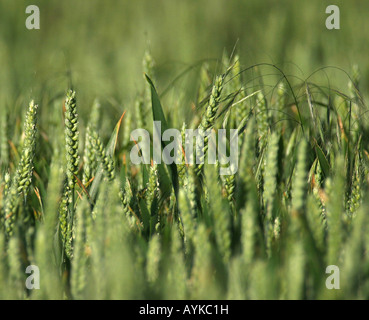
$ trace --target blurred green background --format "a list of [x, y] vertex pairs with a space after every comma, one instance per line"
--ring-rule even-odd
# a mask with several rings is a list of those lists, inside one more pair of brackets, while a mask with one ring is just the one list
[[[302, 0], [140, 0], [131, 1], [121, 0], [35, 0], [31, 1], [13, 0], [0, 0], [0, 101], [16, 106], [29, 98], [44, 99], [47, 92], [50, 100], [54, 96], [64, 94], [71, 80], [78, 93], [80, 103], [86, 111], [96, 96], [106, 98], [112, 106], [121, 105], [128, 110], [138, 89], [144, 86], [142, 60], [145, 50], [149, 49], [155, 60], [156, 81], [159, 91], [164, 89], [180, 72], [204, 59], [212, 62], [221, 58], [224, 52], [230, 55], [235, 45], [243, 67], [263, 62], [276, 64], [289, 74], [305, 80], [317, 68], [325, 66], [337, 66], [349, 72], [353, 64], [357, 64], [362, 74], [361, 90], [367, 86], [369, 77], [368, 41], [369, 19], [369, 0], [338, 1]], [[325, 26], [326, 17], [325, 8], [331, 4], [339, 5], [341, 12], [341, 30], [327, 30]], [[41, 14], [41, 30], [27, 30], [25, 26], [26, 15], [25, 8], [31, 4], [39, 6]], [[344, 73], [327, 71], [329, 81], [336, 85], [347, 84], [348, 80]], [[187, 81], [195, 82], [198, 77], [198, 67], [188, 73]], [[317, 80], [328, 81], [325, 72], [316, 74]], [[216, 62], [213, 68], [216, 73]]]

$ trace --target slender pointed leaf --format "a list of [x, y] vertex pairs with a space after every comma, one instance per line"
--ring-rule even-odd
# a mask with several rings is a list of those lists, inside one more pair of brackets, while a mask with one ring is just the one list
[[[153, 114], [153, 121], [161, 121], [161, 133], [168, 129], [168, 125], [164, 114], [160, 100], [154, 85], [151, 79], [146, 75], [145, 75], [151, 89], [152, 108]], [[174, 162], [168, 166], [171, 175], [172, 183], [176, 198], [177, 198], [179, 185], [178, 178], [177, 167]], [[165, 178], [164, 171], [162, 165], [158, 164], [158, 168], [159, 174], [161, 179]], [[165, 141], [161, 141], [162, 150], [170, 143]], [[163, 180], [161, 185], [165, 187], [165, 183]]]

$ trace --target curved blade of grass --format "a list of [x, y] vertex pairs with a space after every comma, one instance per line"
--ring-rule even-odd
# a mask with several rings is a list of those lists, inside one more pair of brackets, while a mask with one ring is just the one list
[[[106, 155], [109, 156], [113, 157], [114, 155], [115, 150], [118, 138], [118, 136], [120, 128], [125, 112], [124, 112], [121, 117], [116, 126], [106, 147]], [[94, 201], [97, 194], [98, 188], [101, 182], [104, 173], [102, 165], [99, 165], [98, 169], [92, 184], [90, 191], [90, 198]]]
[[322, 169], [325, 176], [326, 178], [329, 174], [330, 168], [330, 166], [327, 159], [322, 150], [319, 146], [320, 145], [316, 144], [315, 148], [317, 155], [318, 159]]
[[[145, 74], [146, 79], [150, 86], [151, 90], [152, 107], [153, 115], [153, 121], [161, 121], [161, 128], [162, 132], [168, 129], [168, 125], [162, 108], [160, 100], [154, 85], [151, 79]], [[168, 166], [171, 176], [172, 183], [176, 198], [178, 198], [178, 190], [179, 186], [177, 168], [176, 164], [174, 162]], [[160, 178], [165, 180], [167, 179], [164, 168], [163, 169], [163, 164], [158, 164], [158, 170]], [[168, 144], [170, 143], [166, 141], [161, 141], [161, 146], [163, 150]], [[161, 186], [165, 186], [164, 181], [162, 181]], [[163, 192], [163, 197], [166, 192]]]

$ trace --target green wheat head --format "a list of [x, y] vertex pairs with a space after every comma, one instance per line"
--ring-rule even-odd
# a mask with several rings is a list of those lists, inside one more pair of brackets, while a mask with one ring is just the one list
[[75, 177], [78, 173], [79, 158], [78, 153], [79, 142], [78, 119], [77, 109], [76, 102], [76, 92], [70, 89], [67, 93], [65, 104], [65, 136], [66, 150], [67, 168], [66, 172], [67, 178], [67, 185], [70, 190], [74, 190], [76, 179]]

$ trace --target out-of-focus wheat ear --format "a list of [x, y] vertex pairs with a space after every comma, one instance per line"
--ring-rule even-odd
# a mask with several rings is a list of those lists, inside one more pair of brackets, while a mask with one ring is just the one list
[[[93, 276], [93, 278], [98, 278], [105, 270], [105, 248], [106, 244], [105, 240], [106, 234], [105, 211], [104, 209], [105, 205], [105, 199], [104, 199], [106, 192], [105, 188], [106, 184], [102, 183], [99, 194], [91, 216], [93, 224], [92, 232], [92, 236], [90, 240], [91, 252], [91, 273]], [[97, 299], [102, 299], [105, 295], [107, 291], [107, 279], [101, 279], [101, 281], [96, 281], [94, 285], [94, 297]]]
[[86, 243], [86, 216], [90, 214], [88, 201], [84, 198], [77, 208], [76, 213], [75, 226], [76, 230], [75, 233], [74, 248], [72, 264], [71, 269], [71, 284], [72, 294], [74, 299], [82, 299], [84, 295], [84, 291], [86, 287], [88, 275], [87, 266]]
[[187, 279], [187, 273], [184, 254], [183, 253], [183, 243], [178, 228], [173, 225], [171, 232], [170, 258], [166, 261], [170, 262], [167, 266], [166, 285], [166, 297], [169, 299], [186, 299], [187, 289], [186, 283]]
[[[232, 76], [232, 67], [230, 58], [226, 51], [224, 51], [222, 57], [220, 69], [222, 74], [230, 74], [231, 77], [230, 77], [229, 81], [223, 83], [222, 96], [226, 99], [231, 98], [235, 94], [233, 88], [234, 90], [234, 85], [233, 83], [234, 79]], [[227, 117], [226, 123], [228, 124], [229, 123], [233, 127], [234, 113], [232, 109], [230, 107]]]
[[343, 217], [345, 197], [345, 168], [343, 156], [339, 155], [335, 160], [335, 175], [332, 180], [331, 186], [329, 191], [326, 210], [328, 230], [328, 236], [327, 259], [326, 261], [327, 265], [339, 265], [341, 254], [342, 246], [344, 239]]
[[279, 141], [279, 137], [278, 133], [274, 132], [269, 140], [268, 144], [266, 162], [266, 169], [264, 177], [264, 196], [265, 206], [267, 213], [267, 217], [270, 221], [272, 218], [274, 197], [276, 192], [277, 187], [277, 183], [278, 157]]
[[227, 71], [230, 67], [230, 59], [229, 55], [226, 50], [224, 50], [222, 55], [221, 62], [221, 72], [227, 72]]
[[298, 148], [297, 163], [295, 171], [295, 175], [292, 187], [292, 205], [293, 215], [299, 215], [304, 208], [306, 201], [307, 187], [308, 177], [306, 168], [307, 164], [307, 154], [306, 156], [307, 148], [307, 141], [303, 138]]
[[[342, 270], [342, 274], [345, 274], [340, 284], [341, 288], [345, 288], [349, 294], [355, 296], [357, 291], [362, 287], [361, 275], [366, 274], [368, 259], [366, 254], [362, 253], [368, 251], [368, 214], [367, 216], [368, 209], [368, 203], [367, 201], [357, 210], [355, 218], [352, 222], [352, 226], [350, 229], [350, 235], [344, 245], [343, 254]], [[340, 290], [331, 290], [334, 291], [342, 291]]]
[[241, 257], [237, 257], [232, 259], [229, 265], [229, 275], [228, 288], [226, 296], [228, 300], [245, 300], [246, 298], [245, 281], [246, 276], [245, 268], [242, 261]]
[[[121, 239], [125, 239], [129, 230], [126, 222], [126, 218], [121, 213], [121, 200], [119, 195], [120, 189], [120, 184], [117, 178], [112, 181], [107, 182], [107, 193], [105, 199], [106, 203], [105, 204], [105, 211], [110, 212], [108, 220], [109, 220], [108, 228], [111, 226], [113, 234], [115, 231]], [[109, 232], [108, 235], [109, 237]]]
[[277, 283], [272, 281], [274, 273], [271, 270], [271, 264], [268, 264], [266, 260], [257, 259], [250, 268], [250, 271], [248, 276], [247, 289], [246, 293], [247, 295], [247, 299], [256, 300], [264, 299], [268, 300], [272, 299], [273, 300], [277, 299], [275, 288]]
[[191, 296], [196, 299], [202, 299], [206, 297], [210, 299], [217, 299], [220, 295], [220, 289], [216, 280], [216, 268], [213, 262], [213, 252], [210, 238], [211, 230], [207, 228], [204, 222], [200, 222], [197, 229], [194, 244], [195, 249], [193, 266], [192, 268], [190, 284]]
[[11, 177], [9, 172], [6, 172], [4, 175], [4, 186], [3, 195], [3, 199], [6, 199], [7, 196], [10, 188], [11, 182]]
[[155, 62], [151, 54], [150, 50], [146, 50], [144, 54], [144, 57], [142, 62], [143, 72], [148, 75], [152, 80], [154, 76], [154, 72]]
[[95, 99], [93, 103], [90, 117], [89, 122], [86, 129], [85, 138], [85, 142], [83, 156], [83, 175], [82, 182], [84, 186], [87, 186], [90, 181], [94, 176], [96, 172], [97, 166], [97, 161], [95, 152], [93, 151], [92, 142], [93, 136], [93, 132], [97, 132], [99, 127], [101, 110], [101, 105], [98, 99]]
[[16, 173], [13, 179], [12, 184], [7, 194], [3, 211], [4, 213], [4, 224], [5, 230], [8, 236], [9, 237], [13, 235], [13, 231], [14, 223], [16, 219], [16, 211], [18, 207], [19, 201], [20, 203], [19, 197], [19, 193], [17, 192], [19, 181], [19, 177]]
[[7, 258], [9, 270], [9, 284], [12, 285], [8, 287], [9, 291], [7, 297], [15, 299], [23, 299], [25, 295], [24, 286], [24, 281], [23, 277], [24, 273], [24, 270], [22, 270], [22, 262], [21, 253], [20, 249], [21, 245], [19, 238], [20, 237], [16, 235], [9, 239], [7, 254]]
[[288, 256], [287, 261], [286, 271], [285, 271], [287, 282], [286, 295], [286, 299], [293, 300], [298, 300], [303, 298], [303, 294], [305, 278], [306, 259], [305, 252], [303, 244], [301, 240], [297, 240], [290, 244], [291, 245]]
[[229, 207], [224, 199], [224, 191], [222, 188], [222, 178], [219, 174], [219, 162], [217, 161], [216, 165], [205, 165], [205, 175], [207, 190], [207, 194], [209, 206], [209, 213], [212, 219], [217, 246], [224, 263], [228, 263], [231, 255], [231, 236], [230, 231], [231, 223], [231, 213]]
[[89, 125], [86, 129], [85, 140], [85, 145], [83, 159], [83, 177], [82, 181], [83, 185], [87, 186], [90, 180], [93, 176], [97, 166], [95, 154], [93, 150], [92, 143], [92, 135], [91, 128]]
[[215, 236], [217, 245], [222, 258], [224, 263], [227, 264], [231, 256], [231, 216], [230, 211], [225, 204], [222, 195], [222, 188], [218, 172], [219, 172], [217, 166], [207, 165], [205, 170], [208, 189], [209, 195], [209, 205], [214, 226]]
[[191, 206], [185, 191], [180, 188], [179, 197], [180, 223], [181, 221], [180, 227], [182, 227], [183, 236], [185, 245], [185, 251], [186, 255], [189, 254], [192, 248], [194, 238], [196, 229], [196, 222], [191, 211]]
[[269, 115], [268, 111], [266, 98], [262, 92], [261, 91], [257, 94], [256, 103], [256, 117], [258, 134], [260, 149], [263, 148], [267, 140], [267, 136], [269, 128]]
[[[61, 154], [56, 146], [50, 168], [50, 173], [49, 182], [47, 190], [47, 197], [45, 206], [44, 223], [40, 226], [36, 235], [35, 246], [35, 263], [42, 272], [42, 285], [39, 290], [36, 291], [38, 299], [45, 299], [49, 298], [54, 299], [62, 299], [62, 294], [54, 288], [61, 286], [57, 265], [57, 263], [50, 263], [50, 257], [54, 257], [54, 241], [55, 231], [58, 220], [58, 203], [64, 178], [64, 173], [61, 158]], [[60, 252], [56, 252], [56, 256], [60, 256]]]
[[290, 220], [289, 231], [289, 242], [291, 246], [290, 249], [291, 250], [295, 249], [299, 251], [297, 242], [301, 241], [300, 236], [302, 233], [306, 238], [309, 231], [307, 230], [306, 221], [307, 221], [305, 211], [306, 213], [306, 202], [308, 187], [307, 157], [307, 142], [303, 137], [297, 151], [297, 162], [294, 169], [294, 174], [292, 184], [292, 204]]
[[157, 280], [158, 280], [159, 276], [159, 269], [161, 258], [161, 243], [160, 236], [156, 234], [155, 234], [150, 240], [147, 253], [146, 274], [148, 282], [150, 285], [154, 285]]
[[283, 119], [285, 118], [286, 94], [286, 90], [285, 85], [282, 81], [278, 84], [277, 91], [276, 107], [275, 114], [275, 121], [277, 125], [278, 131], [279, 129], [280, 131], [283, 126]]
[[199, 223], [194, 241], [195, 252], [194, 255], [194, 261], [191, 274], [191, 298], [200, 298], [205, 296], [208, 291], [213, 278], [213, 270], [211, 260], [211, 246], [209, 240], [209, 235], [208, 231], [203, 223]]
[[307, 201], [307, 207], [306, 212], [308, 224], [309, 224], [317, 247], [322, 253], [324, 251], [325, 243], [325, 229], [326, 229], [324, 216], [322, 214], [322, 206], [321, 202], [319, 198], [316, 194], [309, 194]]
[[253, 177], [250, 177], [247, 187], [247, 194], [245, 198], [245, 204], [242, 208], [240, 213], [241, 223], [241, 238], [242, 258], [243, 262], [246, 266], [250, 266], [254, 260], [256, 253], [256, 248], [259, 243], [263, 238], [263, 231], [258, 222], [260, 209], [259, 206], [259, 199], [257, 191], [256, 184]]
[[101, 104], [99, 100], [99, 99], [96, 98], [93, 103], [92, 105], [91, 116], [90, 114], [89, 125], [95, 130], [99, 129], [99, 125], [101, 117]]
[[33, 161], [35, 155], [37, 127], [37, 111], [38, 107], [33, 100], [30, 102], [26, 117], [24, 127], [24, 140], [20, 159], [10, 187], [9, 191], [5, 200], [4, 212], [5, 218], [5, 225], [8, 235], [11, 236], [13, 229], [13, 225], [16, 218], [16, 211], [18, 204], [20, 201], [19, 194], [22, 194], [24, 200], [26, 200], [28, 195], [29, 187], [32, 181], [33, 167], [34, 166]]
[[241, 69], [240, 58], [238, 54], [236, 54], [233, 59], [231, 68], [232, 86], [232, 91], [234, 92], [240, 90], [242, 86], [242, 78]]
[[67, 162], [67, 168], [66, 172], [67, 178], [67, 185], [70, 190], [74, 190], [76, 181], [76, 177], [75, 177], [78, 173], [79, 156], [78, 155], [79, 138], [78, 123], [78, 118], [76, 102], [76, 92], [70, 89], [67, 93], [65, 104], [65, 135]]
[[264, 223], [267, 248], [269, 256], [271, 253], [271, 246], [273, 238], [274, 238], [273, 225], [275, 217], [273, 213], [274, 206], [275, 196], [277, 189], [277, 181], [278, 159], [278, 153], [279, 137], [278, 133], [274, 132], [270, 138], [268, 143], [266, 159], [264, 179], [264, 192], [263, 196], [265, 213], [265, 218]]
[[[91, 249], [91, 267], [92, 273], [94, 277], [98, 277], [104, 272], [106, 272], [106, 248], [108, 244], [106, 240], [107, 236], [107, 211], [105, 210], [106, 204], [107, 186], [107, 182], [103, 181], [100, 186], [98, 196], [92, 214], [93, 225], [92, 234], [92, 238], [90, 239]], [[106, 278], [105, 278], [100, 281], [96, 281], [94, 286], [95, 290], [95, 298], [102, 298], [106, 295], [108, 288], [107, 289], [108, 282]]]
[[245, 186], [247, 186], [250, 179], [253, 173], [253, 168], [255, 161], [255, 144], [256, 140], [255, 133], [255, 121], [252, 117], [248, 122], [244, 134], [241, 136], [244, 138], [239, 140], [244, 140], [240, 153], [239, 170], [238, 169], [240, 179]]
[[91, 138], [92, 147], [100, 163], [102, 164], [105, 175], [108, 180], [111, 181], [115, 178], [115, 166], [114, 161], [111, 157], [106, 154], [105, 148], [97, 132], [92, 132], [92, 140]]
[[199, 78], [200, 80], [199, 87], [197, 95], [197, 105], [200, 106], [203, 100], [205, 100], [208, 95], [208, 91], [211, 85], [211, 79], [209, 75], [209, 67], [208, 63], [203, 63], [201, 67], [200, 72]]
[[146, 126], [146, 114], [147, 114], [145, 102], [142, 96], [143, 95], [138, 95], [134, 103], [135, 114], [136, 124], [137, 128], [145, 128]]
[[0, 152], [1, 158], [0, 165], [4, 168], [8, 166], [9, 164], [9, 155], [8, 138], [8, 134], [7, 130], [8, 128], [7, 113], [6, 108], [2, 107], [0, 113]]
[[245, 264], [250, 264], [254, 257], [255, 245], [256, 221], [255, 212], [253, 206], [253, 201], [246, 203], [246, 207], [242, 209], [241, 214], [241, 235], [242, 253], [242, 257]]

